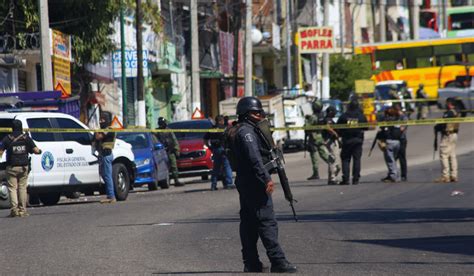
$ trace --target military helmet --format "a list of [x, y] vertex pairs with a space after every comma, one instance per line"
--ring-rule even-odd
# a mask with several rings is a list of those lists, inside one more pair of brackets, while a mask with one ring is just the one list
[[321, 112], [322, 108], [322, 103], [320, 101], [316, 100], [315, 99], [312, 103], [312, 109], [314, 113], [318, 113]]
[[167, 126], [167, 120], [165, 119], [166, 118], [160, 117], [158, 119], [158, 126], [161, 127], [166, 128]]
[[263, 111], [263, 107], [261, 102], [258, 98], [249, 96], [250, 97], [244, 97], [240, 99], [237, 105], [237, 115], [244, 115], [251, 111]]

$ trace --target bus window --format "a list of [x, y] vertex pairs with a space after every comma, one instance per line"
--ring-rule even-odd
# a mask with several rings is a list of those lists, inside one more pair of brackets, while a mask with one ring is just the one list
[[445, 65], [451, 63], [458, 62], [462, 62], [462, 46], [459, 44], [452, 44], [450, 45], [442, 45], [434, 46], [434, 54], [436, 58], [436, 65], [438, 66]]
[[403, 53], [401, 49], [391, 49], [387, 50], [376, 50], [375, 55], [376, 61], [379, 61], [380, 66], [379, 69], [386, 70], [395, 70], [398, 63], [402, 62], [403, 58]]
[[474, 62], [474, 43], [467, 43], [462, 45], [463, 54], [466, 55], [467, 59], [466, 61], [471, 63]]
[[406, 58], [406, 62], [407, 68], [416, 68], [431, 67], [432, 65], [433, 48], [429, 46], [425, 47], [406, 48], [404, 49], [404, 53]]

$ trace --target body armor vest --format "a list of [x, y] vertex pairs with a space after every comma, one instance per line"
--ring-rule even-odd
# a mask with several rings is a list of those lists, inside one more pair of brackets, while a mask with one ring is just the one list
[[7, 152], [7, 164], [10, 166], [25, 166], [29, 165], [28, 153], [29, 151], [27, 147], [26, 138], [25, 134], [21, 134], [20, 136], [14, 137], [11, 135], [8, 137], [11, 139], [11, 143], [8, 145]]

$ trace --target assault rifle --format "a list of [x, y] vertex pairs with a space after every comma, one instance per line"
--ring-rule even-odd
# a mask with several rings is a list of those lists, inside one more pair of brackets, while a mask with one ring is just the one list
[[438, 131], [435, 126], [434, 133], [434, 142], [433, 149], [434, 147], [433, 156], [433, 160], [435, 160], [436, 156], [436, 152], [438, 149]]
[[267, 171], [276, 171], [279, 177], [281, 186], [282, 186], [285, 198], [289, 203], [292, 210], [295, 221], [296, 222], [298, 221], [294, 207], [293, 203], [297, 201], [293, 197], [285, 170], [283, 154], [279, 148], [275, 144], [271, 132], [269, 122], [266, 120], [257, 123], [258, 134], [259, 133], [265, 142], [268, 148], [270, 148], [271, 159], [268, 163], [264, 165]]

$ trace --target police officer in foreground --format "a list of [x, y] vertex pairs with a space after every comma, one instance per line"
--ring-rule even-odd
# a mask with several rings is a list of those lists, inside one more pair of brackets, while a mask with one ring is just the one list
[[[342, 163], [342, 181], [339, 185], [348, 185], [350, 176], [350, 165], [351, 159], [353, 159], [352, 174], [352, 184], [355, 185], [359, 184], [361, 165], [362, 148], [364, 139], [364, 132], [368, 128], [348, 128], [344, 129], [340, 129], [339, 132], [342, 139], [341, 161]], [[360, 123], [368, 123], [366, 118], [360, 109], [357, 99], [352, 99], [348, 105], [346, 112], [339, 117], [337, 124], [347, 125], [347, 127], [355, 126]]]
[[23, 133], [22, 122], [15, 119], [12, 123], [12, 133], [4, 137], [0, 146], [0, 158], [5, 150], [7, 153], [6, 161], [7, 165], [6, 169], [8, 189], [11, 202], [11, 210], [10, 217], [25, 217], [29, 216], [27, 209], [27, 187], [29, 168], [29, 154], [33, 153], [37, 154], [41, 154], [42, 151], [37, 147], [32, 139], [25, 133]]
[[[309, 180], [316, 180], [320, 179], [319, 175], [319, 171], [318, 160], [317, 154], [327, 163], [330, 168], [334, 167], [335, 160], [331, 158], [325, 145], [324, 142], [321, 130], [305, 130], [305, 141], [306, 149], [310, 154], [312, 165], [312, 175], [306, 179]], [[322, 112], [322, 103], [316, 100], [312, 104], [313, 115], [307, 116], [305, 122], [305, 127], [317, 126], [323, 124], [324, 124], [324, 115]]]
[[[170, 170], [172, 177], [174, 180], [174, 185], [177, 187], [184, 186], [185, 184], [179, 181], [179, 177], [177, 163], [177, 158], [180, 153], [180, 148], [178, 140], [173, 132], [157, 132], [156, 135], [157, 139], [163, 144], [166, 149], [168, 156], [170, 166]], [[167, 121], [163, 117], [159, 117], [158, 122], [159, 129], [168, 129]]]
[[266, 120], [260, 100], [254, 97], [243, 97], [237, 104], [238, 123], [226, 133], [226, 147], [230, 151], [229, 158], [237, 174], [235, 182], [239, 192], [240, 208], [240, 234], [244, 267], [244, 272], [263, 272], [263, 267], [258, 254], [257, 243], [259, 238], [261, 239], [271, 262], [271, 272], [290, 273], [298, 272], [296, 267], [288, 262], [278, 240], [278, 228], [273, 209], [272, 195], [274, 184], [269, 172], [264, 165], [269, 163], [271, 156], [270, 149], [258, 129], [258, 125]]
[[[440, 178], [435, 179], [435, 182], [441, 183], [458, 182], [458, 166], [456, 152], [457, 134], [459, 130], [459, 123], [446, 123], [444, 124], [439, 124], [435, 125], [435, 135], [441, 132], [441, 139], [439, 147], [439, 151], [442, 168], [442, 174]], [[455, 99], [450, 97], [451, 98], [447, 98], [446, 103], [447, 111], [443, 114], [443, 118], [454, 118], [459, 117], [459, 115], [455, 108]]]
[[[113, 180], [113, 156], [112, 151], [115, 145], [116, 133], [108, 131], [110, 132], [95, 132], [93, 144], [95, 147], [99, 155], [99, 171], [101, 176], [104, 181], [106, 190], [106, 199], [99, 201], [102, 203], [115, 203], [116, 201], [115, 188]], [[108, 112], [102, 112], [100, 116], [100, 128], [104, 130], [110, 128], [111, 124], [111, 119], [112, 115]]]

